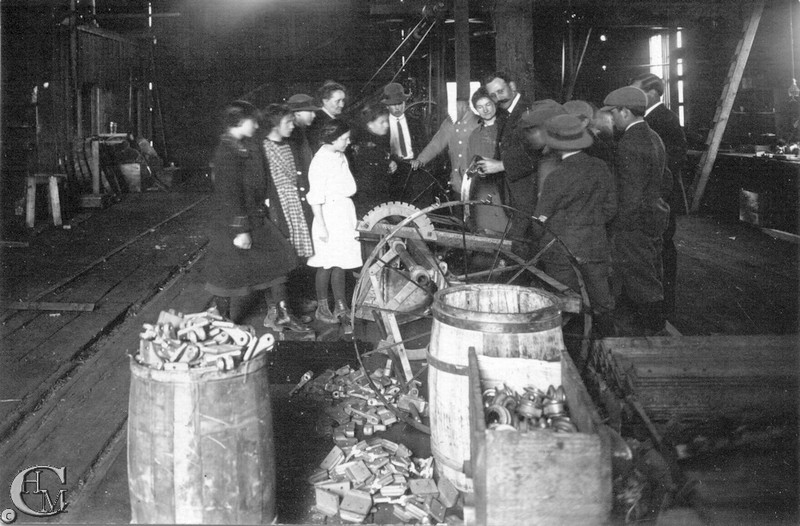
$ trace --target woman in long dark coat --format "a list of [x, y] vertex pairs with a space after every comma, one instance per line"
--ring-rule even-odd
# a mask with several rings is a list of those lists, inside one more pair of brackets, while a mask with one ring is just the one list
[[[245, 101], [235, 101], [227, 106], [223, 114], [224, 132], [215, 151], [213, 165], [215, 193], [211, 210], [216, 214], [209, 235], [209, 248], [205, 270], [205, 289], [214, 295], [214, 302], [222, 315], [230, 319], [230, 298], [245, 296], [255, 291], [271, 290], [273, 299], [279, 306], [285, 318], [291, 318], [286, 308], [285, 288], [286, 276], [297, 264], [294, 248], [277, 226], [268, 218], [265, 203], [267, 192], [267, 181], [262, 150], [253, 138], [258, 126], [258, 110]], [[291, 319], [297, 330], [308, 330]]]

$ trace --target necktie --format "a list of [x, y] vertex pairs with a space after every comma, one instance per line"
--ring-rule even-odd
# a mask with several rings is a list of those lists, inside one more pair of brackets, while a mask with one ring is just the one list
[[400, 149], [401, 157], [406, 159], [407, 154], [407, 150], [405, 142], [403, 130], [399, 118], [396, 122], [397, 131]]

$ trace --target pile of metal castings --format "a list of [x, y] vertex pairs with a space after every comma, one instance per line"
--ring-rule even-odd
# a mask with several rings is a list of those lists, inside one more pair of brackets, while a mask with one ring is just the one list
[[[388, 360], [386, 366], [375, 370], [368, 376], [363, 368], [353, 369], [348, 364], [335, 371], [329, 369], [306, 383], [301, 390], [306, 396], [333, 403], [325, 409], [326, 414], [337, 423], [332, 433], [335, 443], [340, 447], [352, 447], [357, 441], [355, 437], [357, 429], [364, 436], [371, 436], [375, 433], [383, 431], [399, 420], [394, 410], [401, 410], [417, 416], [426, 416], [428, 409], [427, 402], [419, 396], [417, 386], [409, 387], [406, 393], [402, 392], [400, 382], [392, 374], [391, 360]], [[370, 378], [377, 389], [371, 387]]]
[[308, 481], [315, 486], [317, 510], [327, 516], [332, 517], [338, 514], [343, 521], [362, 522], [370, 515], [378, 513], [381, 507], [404, 523], [419, 522], [423, 523], [440, 522], [444, 520], [447, 509], [454, 506], [458, 498], [458, 490], [443, 476], [438, 484], [433, 480], [434, 466], [432, 457], [425, 459], [411, 458], [411, 452], [406, 446], [381, 438], [374, 437], [359, 442], [349, 447], [334, 446]]
[[144, 331], [140, 334], [140, 346], [133, 358], [139, 363], [155, 369], [177, 371], [198, 368], [215, 368], [221, 371], [228, 371], [264, 352], [272, 350], [275, 342], [273, 334], [267, 333], [259, 338], [252, 327], [236, 325], [220, 316], [213, 307], [206, 311], [189, 314], [177, 313], [173, 310], [161, 312], [155, 324], [143, 324]]
[[526, 432], [536, 429], [548, 429], [557, 432], [575, 433], [577, 429], [567, 413], [566, 393], [561, 385], [557, 388], [551, 385], [546, 393], [535, 387], [525, 387], [523, 393], [519, 393], [504, 385], [502, 388], [487, 388], [483, 393], [486, 423], [489, 429], [512, 429], [522, 432]]

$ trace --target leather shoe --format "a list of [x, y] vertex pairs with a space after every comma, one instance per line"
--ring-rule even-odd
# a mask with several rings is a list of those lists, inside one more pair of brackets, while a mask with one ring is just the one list
[[318, 305], [318, 300], [305, 298], [300, 301], [298, 308], [301, 313], [313, 313]]
[[344, 317], [349, 319], [351, 316], [351, 312], [343, 300], [338, 300], [334, 309], [333, 314], [334, 317], [341, 320]]
[[327, 324], [338, 324], [338, 318], [334, 316], [331, 312], [327, 302], [323, 302], [318, 305], [315, 314], [316, 319], [321, 322]]
[[284, 330], [290, 330], [296, 332], [307, 332], [311, 330], [309, 327], [299, 322], [289, 311], [285, 301], [281, 301], [276, 305], [273, 304], [269, 305], [267, 315], [264, 320], [264, 326], [274, 331], [280, 332]]

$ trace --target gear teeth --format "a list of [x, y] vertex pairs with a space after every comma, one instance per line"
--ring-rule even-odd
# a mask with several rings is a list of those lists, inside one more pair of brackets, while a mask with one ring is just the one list
[[[407, 218], [421, 211], [421, 209], [411, 204], [400, 201], [392, 201], [378, 205], [371, 210], [358, 222], [357, 229], [363, 231], [371, 231], [377, 223], [391, 216], [398, 216]], [[425, 239], [433, 240], [436, 238], [434, 225], [426, 215], [421, 215], [412, 221]]]

